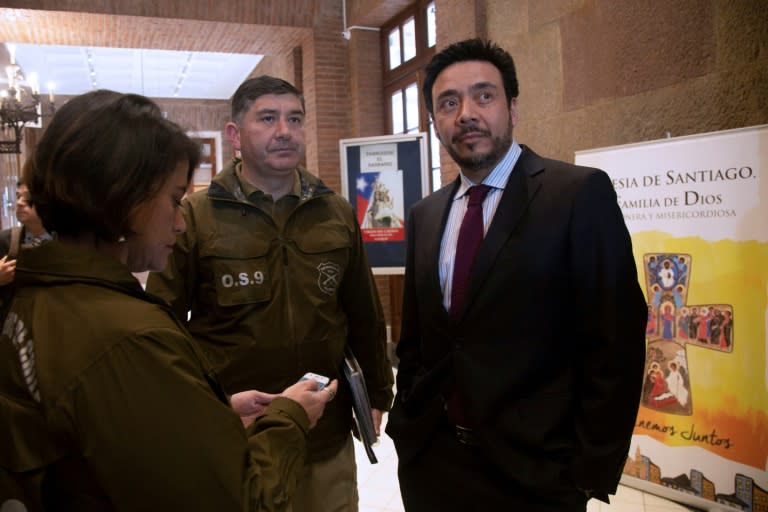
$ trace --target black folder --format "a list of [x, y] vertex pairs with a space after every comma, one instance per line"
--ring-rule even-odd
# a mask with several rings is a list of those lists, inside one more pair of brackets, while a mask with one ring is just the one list
[[349, 385], [352, 394], [353, 402], [353, 410], [357, 433], [359, 434], [359, 438], [363, 445], [370, 462], [374, 464], [378, 462], [372, 447], [377, 442], [377, 438], [374, 427], [370, 402], [363, 374], [357, 360], [348, 345], [345, 349], [345, 358], [343, 366], [343, 372]]

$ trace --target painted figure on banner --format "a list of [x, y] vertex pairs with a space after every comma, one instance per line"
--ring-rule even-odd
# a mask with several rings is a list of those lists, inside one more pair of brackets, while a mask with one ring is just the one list
[[671, 263], [668, 259], [663, 262], [663, 266], [658, 275], [661, 286], [665, 289], [670, 289], [675, 285], [676, 281], [676, 276]]
[[357, 191], [356, 210], [364, 241], [400, 241], [404, 239], [404, 209], [402, 171], [390, 171], [363, 172], [357, 179], [356, 187]]
[[732, 313], [728, 309], [723, 312], [724, 317], [721, 325], [720, 336], [718, 341], [721, 350], [728, 350], [731, 344], [731, 339], [733, 326]]
[[666, 304], [663, 312], [661, 316], [662, 324], [662, 338], [667, 339], [673, 339], [674, 335], [675, 315], [674, 316], [673, 308], [670, 304]]
[[665, 380], [670, 394], [675, 398], [680, 405], [684, 407], [687, 403], [689, 393], [685, 386], [683, 377], [679, 371], [677, 363], [673, 361], [668, 364], [668, 374]]
[[673, 297], [676, 309], [682, 308], [685, 302], [684, 297], [686, 296], [685, 291], [685, 287], [682, 285], [677, 285], [673, 292]]
[[695, 340], [696, 338], [696, 318], [698, 318], [698, 309], [695, 305], [691, 308], [691, 312], [688, 318], [688, 323], [687, 327], [688, 331], [688, 338]]
[[690, 255], [657, 254], [655, 255], [646, 255], [645, 263], [647, 287], [656, 291], [671, 291], [681, 285], [687, 289], [688, 285], [689, 265]]
[[690, 313], [688, 307], [681, 307], [679, 316], [677, 321], [678, 331], [677, 337], [683, 339], [689, 339], [689, 333]]
[[661, 287], [657, 283], [653, 283], [651, 287], [651, 304], [653, 305], [657, 312], [659, 307], [661, 303], [662, 293]]
[[678, 282], [686, 282], [688, 270], [686, 262], [686, 256], [680, 256], [677, 260], [676, 264], [678, 273]]
[[726, 352], [732, 352], [733, 310], [732, 305], [716, 304], [687, 305], [687, 298], [693, 258], [688, 254], [653, 253], [644, 255], [647, 291], [649, 302], [649, 319], [647, 329], [648, 346], [644, 390], [641, 402], [644, 406], [671, 414], [690, 415], [693, 411], [693, 396], [691, 392], [690, 375], [686, 349], [690, 345]]
[[648, 304], [648, 318], [646, 326], [646, 335], [650, 337], [656, 334], [657, 328], [655, 306], [654, 308], [653, 304]]
[[710, 325], [709, 332], [709, 337], [708, 339], [710, 344], [719, 344], [722, 322], [723, 324], [724, 315], [722, 311], [718, 308], [714, 307], [711, 313], [711, 318], [709, 324]]
[[[648, 270], [647, 277], [649, 280], [653, 279], [656, 275], [657, 271], [658, 263], [655, 256], [651, 256], [647, 263]], [[649, 285], [651, 285], [653, 281], [649, 281]]]
[[658, 362], [654, 361], [650, 366], [649, 370], [646, 373], [646, 381], [643, 388], [643, 403], [652, 400], [666, 392], [666, 382], [662, 371]]

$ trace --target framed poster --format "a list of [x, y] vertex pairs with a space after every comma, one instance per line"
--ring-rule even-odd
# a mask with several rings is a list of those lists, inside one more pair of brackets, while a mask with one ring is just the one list
[[429, 191], [426, 134], [422, 132], [417, 134], [382, 136], [340, 140], [342, 183], [342, 193], [352, 205], [356, 213], [371, 266], [375, 274], [404, 274], [406, 246], [405, 233], [405, 223], [411, 206], [426, 195]]

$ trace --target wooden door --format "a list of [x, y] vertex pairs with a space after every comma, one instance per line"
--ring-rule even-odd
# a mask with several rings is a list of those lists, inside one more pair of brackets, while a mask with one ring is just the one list
[[192, 140], [196, 142], [200, 145], [200, 160], [198, 166], [195, 170], [187, 192], [189, 194], [198, 190], [206, 188], [209, 186], [211, 180], [219, 170], [217, 167], [216, 142], [215, 138], [202, 137], [192, 137]]

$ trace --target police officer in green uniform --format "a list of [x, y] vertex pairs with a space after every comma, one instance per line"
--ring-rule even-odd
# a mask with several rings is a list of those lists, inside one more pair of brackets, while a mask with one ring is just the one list
[[[293, 85], [274, 77], [262, 76], [245, 81], [232, 96], [232, 121], [226, 125], [226, 133], [241, 156], [214, 178], [210, 186], [185, 198], [184, 209], [188, 230], [179, 237], [166, 271], [148, 276], [147, 289], [169, 301], [181, 319], [188, 318], [188, 328], [219, 371], [222, 383], [228, 394], [252, 388], [276, 392], [309, 371], [335, 377], [339, 376], [346, 344], [352, 349], [363, 369], [378, 431], [382, 412], [391, 407], [393, 375], [386, 351], [386, 330], [382, 309], [361, 238], [360, 229], [352, 206], [299, 164], [305, 156], [304, 128], [305, 114], [303, 97]], [[294, 500], [293, 512], [357, 510], [356, 469], [351, 434], [351, 394], [345, 384], [310, 435], [308, 462]]]

